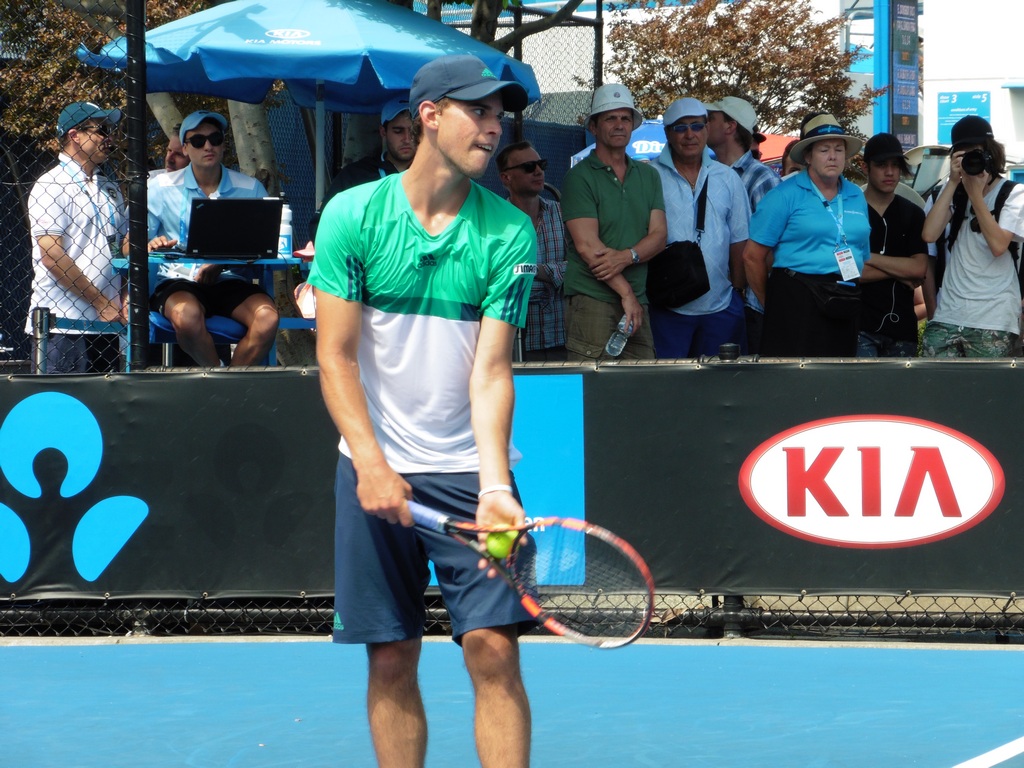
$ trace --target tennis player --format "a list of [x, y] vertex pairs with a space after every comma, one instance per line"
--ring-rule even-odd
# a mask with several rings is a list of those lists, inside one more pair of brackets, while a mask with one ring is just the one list
[[479, 556], [449, 537], [412, 527], [407, 499], [483, 524], [519, 524], [525, 519], [510, 469], [519, 456], [509, 442], [514, 398], [511, 359], [515, 327], [523, 327], [536, 259], [536, 240], [531, 220], [511, 204], [477, 185], [500, 142], [502, 112], [524, 109], [529, 97], [519, 82], [498, 80], [475, 56], [445, 56], [424, 66], [415, 76], [409, 98], [418, 150], [408, 171], [340, 193], [325, 207], [317, 237], [317, 254], [309, 279], [317, 294], [317, 348], [323, 397], [341, 436], [336, 485], [336, 585], [335, 642], [367, 644], [369, 659], [368, 714], [375, 751], [380, 766], [424, 766], [428, 731], [417, 674], [425, 616], [424, 596], [431, 560], [474, 687], [476, 745], [482, 767], [516, 768], [529, 765], [530, 710], [519, 667], [518, 635], [528, 617], [511, 589], [479, 568]]

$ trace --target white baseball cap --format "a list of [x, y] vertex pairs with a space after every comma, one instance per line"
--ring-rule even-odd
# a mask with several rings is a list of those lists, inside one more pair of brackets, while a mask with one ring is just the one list
[[665, 112], [663, 116], [663, 123], [667, 127], [672, 125], [682, 118], [687, 117], [707, 117], [708, 110], [703, 103], [696, 99], [690, 97], [686, 97], [677, 100], [672, 103]]
[[722, 112], [752, 134], [756, 132], [757, 119], [754, 107], [748, 102], [738, 97], [730, 96], [708, 105], [708, 110]]

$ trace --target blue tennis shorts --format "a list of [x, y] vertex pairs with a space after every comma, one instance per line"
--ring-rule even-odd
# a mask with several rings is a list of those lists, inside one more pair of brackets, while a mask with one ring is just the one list
[[[415, 527], [406, 528], [363, 512], [356, 495], [356, 475], [350, 459], [340, 455], [336, 479], [335, 582], [334, 642], [353, 644], [392, 642], [422, 637], [426, 618], [424, 595], [431, 579], [428, 561], [433, 563], [438, 585], [447, 608], [456, 642], [469, 630], [518, 624], [520, 632], [528, 631], [535, 624], [520, 604], [517, 594], [501, 577], [487, 578], [486, 571], [478, 568], [479, 555], [446, 535]], [[479, 479], [477, 473], [426, 473], [405, 475], [413, 490], [414, 501], [451, 515], [475, 520]]]

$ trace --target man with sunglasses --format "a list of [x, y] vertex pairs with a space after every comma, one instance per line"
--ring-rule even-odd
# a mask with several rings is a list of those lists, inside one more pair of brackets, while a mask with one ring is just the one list
[[[61, 148], [58, 165], [43, 174], [31, 189], [28, 211], [33, 242], [33, 283], [26, 332], [31, 333], [31, 315], [34, 308], [48, 308], [55, 318], [87, 323], [91, 321], [123, 322], [125, 318], [112, 261], [119, 254], [127, 232], [127, 217], [123, 198], [116, 184], [101, 172], [114, 147], [112, 135], [123, 114], [118, 109], [106, 110], [91, 102], [74, 102], [63, 109], [58, 118], [57, 133]], [[87, 328], [55, 328], [51, 323], [51, 334], [47, 348], [47, 373], [116, 372], [119, 364], [119, 334], [98, 334]]]
[[[651, 323], [657, 357], [670, 359], [717, 355], [723, 343], [736, 343], [744, 353], [746, 349], [743, 291], [745, 282], [742, 254], [746, 243], [750, 213], [746, 192], [738, 175], [706, 153], [708, 120], [708, 111], [702, 103], [692, 98], [681, 98], [670, 105], [663, 117], [667, 142], [660, 155], [652, 164], [660, 176], [665, 200], [669, 242], [697, 241], [702, 252], [710, 286], [705, 294], [679, 307], [651, 307]], [[697, 232], [698, 211], [703, 197], [705, 214], [703, 232]]]
[[527, 319], [524, 337], [523, 360], [527, 362], [564, 362], [566, 358], [564, 293], [562, 289], [566, 266], [564, 226], [559, 202], [540, 197], [545, 187], [545, 171], [548, 163], [527, 140], [507, 145], [498, 155], [496, 161], [502, 183], [509, 194], [509, 201], [531, 218], [537, 233], [537, 270], [529, 298]]
[[[246, 327], [246, 334], [235, 347], [230, 364], [236, 366], [254, 365], [265, 358], [274, 342], [278, 326], [279, 312], [270, 296], [252, 283], [251, 275], [243, 275], [239, 269], [228, 273], [223, 265], [205, 264], [198, 267], [187, 264], [166, 263], [150, 268], [150, 286], [156, 286], [150, 300], [150, 309], [162, 313], [174, 326], [179, 346], [201, 367], [218, 367], [221, 361], [213, 340], [206, 328], [205, 318], [215, 315], [230, 317]], [[190, 164], [182, 169], [151, 177], [149, 184], [148, 222], [150, 251], [187, 242], [192, 198], [259, 198], [268, 196], [267, 190], [258, 180], [223, 165], [227, 119], [218, 113], [201, 110], [188, 115], [182, 123], [178, 134]]]

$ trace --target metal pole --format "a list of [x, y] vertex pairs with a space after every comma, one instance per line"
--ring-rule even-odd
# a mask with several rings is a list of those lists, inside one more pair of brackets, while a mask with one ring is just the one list
[[873, 85], [877, 89], [886, 89], [885, 93], [876, 98], [873, 115], [873, 127], [875, 133], [891, 131], [892, 77], [892, 23], [891, 0], [875, 0], [873, 5], [874, 23]]
[[36, 374], [45, 374], [47, 370], [47, 358], [50, 327], [50, 312], [48, 308], [42, 307], [37, 307], [32, 310], [31, 316], [32, 320], [33, 360], [32, 372]]
[[[516, 111], [513, 116], [513, 134], [514, 142], [518, 142], [523, 140], [523, 115], [522, 111]], [[522, 6], [518, 3], [512, 8], [514, 30], [518, 30], [522, 25]], [[523, 53], [521, 40], [517, 39], [513, 49], [513, 57], [522, 62]]]
[[126, 75], [128, 150], [129, 253], [128, 257], [129, 301], [127, 371], [144, 369], [148, 355], [149, 339], [149, 297], [150, 289], [148, 277], [147, 179], [148, 175], [147, 165], [146, 126], [147, 120], [145, 54], [144, 50], [146, 13], [145, 0], [129, 0], [126, 9], [126, 35], [128, 47], [128, 61]]
[[326, 117], [324, 98], [325, 83], [318, 79], [316, 87], [315, 130], [315, 210], [320, 210], [326, 190], [326, 168], [325, 155]]

